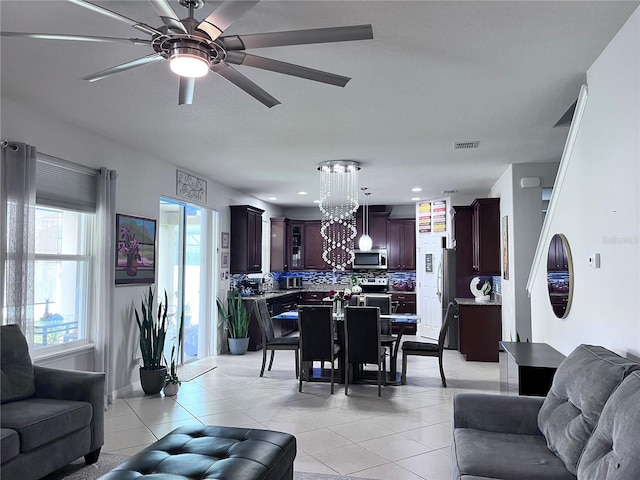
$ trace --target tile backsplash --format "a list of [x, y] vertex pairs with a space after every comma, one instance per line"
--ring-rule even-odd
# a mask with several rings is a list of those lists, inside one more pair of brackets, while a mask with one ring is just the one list
[[405, 291], [413, 291], [415, 287], [416, 276], [414, 272], [331, 272], [309, 271], [297, 271], [295, 272], [272, 272], [264, 275], [256, 274], [252, 275], [238, 274], [231, 275], [231, 288], [234, 288], [243, 281], [252, 278], [263, 278], [266, 285], [266, 290], [277, 290], [279, 287], [279, 279], [283, 276], [290, 276], [301, 277], [303, 281], [303, 288], [308, 289], [312, 289], [325, 290], [331, 288], [349, 288], [352, 284], [352, 277], [378, 278], [381, 277], [388, 278], [389, 282], [389, 288]]

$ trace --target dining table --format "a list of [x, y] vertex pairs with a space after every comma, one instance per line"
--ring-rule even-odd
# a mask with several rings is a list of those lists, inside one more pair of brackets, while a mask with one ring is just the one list
[[[380, 314], [380, 320], [390, 320], [393, 326], [397, 327], [396, 339], [395, 344], [390, 350], [390, 366], [388, 376], [387, 383], [393, 385], [401, 385], [401, 373], [397, 371], [397, 358], [404, 331], [407, 325], [414, 325], [420, 322], [420, 316], [416, 314], [394, 313], [390, 314]], [[339, 315], [333, 314], [338, 325], [337, 332], [337, 340], [341, 347], [341, 354], [338, 359], [340, 372], [339, 377], [339, 383], [344, 383], [345, 362], [343, 357], [344, 347], [344, 330], [343, 326], [344, 318], [344, 314]], [[298, 310], [291, 310], [276, 315], [272, 318], [280, 320], [298, 320]]]

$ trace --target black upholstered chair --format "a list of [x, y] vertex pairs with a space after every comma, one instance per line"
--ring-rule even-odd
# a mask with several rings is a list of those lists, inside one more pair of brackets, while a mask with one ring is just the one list
[[447, 308], [444, 321], [439, 334], [438, 343], [427, 342], [405, 341], [402, 345], [402, 365], [401, 384], [406, 384], [407, 357], [412, 355], [438, 357], [440, 374], [443, 387], [447, 387], [443, 364], [443, 355], [444, 343], [451, 321], [456, 317], [454, 304], [450, 302]]
[[307, 305], [298, 307], [298, 326], [300, 334], [300, 360], [299, 391], [302, 392], [302, 380], [311, 373], [308, 371], [312, 366], [314, 361], [329, 362], [331, 370], [331, 394], [334, 394], [335, 364], [341, 347], [335, 343], [335, 332], [332, 306]]
[[257, 317], [259, 326], [261, 331], [263, 359], [260, 374], [261, 378], [263, 376], [266, 363], [267, 350], [271, 351], [271, 355], [268, 370], [271, 371], [275, 352], [277, 350], [295, 350], [295, 361], [296, 379], [299, 375], [299, 338], [295, 336], [276, 337], [271, 316], [270, 316], [265, 299], [259, 299], [254, 302], [254, 308], [257, 308]]
[[347, 369], [345, 373], [345, 394], [348, 395], [350, 371], [355, 372], [365, 364], [375, 364], [378, 368], [377, 382], [378, 388], [378, 396], [381, 396], [381, 386], [384, 381], [386, 385], [386, 362], [385, 347], [381, 345], [380, 322], [380, 311], [378, 307], [360, 307], [348, 306], [345, 310], [344, 326], [345, 330], [345, 353]]
[[[366, 295], [364, 298], [364, 306], [378, 307], [380, 310], [380, 315], [389, 315], [392, 311], [391, 295]], [[396, 344], [398, 337], [392, 334], [392, 322], [390, 318], [381, 319], [380, 321], [381, 325], [381, 340], [382, 346], [389, 348], [389, 353], [393, 352], [394, 347], [397, 351], [398, 346]], [[391, 356], [395, 359], [395, 354]], [[394, 365], [392, 369], [396, 369]]]

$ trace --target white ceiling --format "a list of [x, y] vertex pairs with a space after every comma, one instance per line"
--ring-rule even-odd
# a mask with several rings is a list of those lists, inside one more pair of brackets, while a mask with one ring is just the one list
[[[568, 126], [552, 128], [576, 99], [585, 73], [637, 6], [637, 1], [512, 1], [262, 1], [224, 32], [237, 34], [364, 24], [373, 24], [374, 40], [268, 48], [248, 52], [351, 77], [345, 89], [243, 66], [236, 68], [283, 103], [269, 109], [214, 73], [197, 81], [194, 105], [177, 106], [178, 79], [164, 62], [143, 66], [91, 84], [81, 77], [152, 53], [150, 47], [1, 37], [1, 93], [121, 143], [267, 201], [274, 195], [278, 206], [309, 205], [319, 195], [317, 163], [335, 158], [361, 161], [360, 184], [371, 189], [370, 203], [394, 205], [411, 203], [411, 197], [434, 198], [444, 190], [457, 190], [463, 194], [485, 193], [510, 163], [556, 161], [561, 157]], [[127, 25], [64, 1], [0, 1], [1, 30], [146, 38], [144, 34]], [[98, 1], [100, 5], [156, 27], [162, 24], [147, 1]], [[454, 141], [481, 141], [478, 150], [452, 150]], [[205, 18], [220, 2], [208, 2], [195, 16]], [[180, 17], [186, 17], [186, 10], [173, 0], [171, 4]], [[409, 190], [417, 185], [424, 190], [417, 195]], [[301, 189], [310, 193], [304, 198], [297, 194]]]

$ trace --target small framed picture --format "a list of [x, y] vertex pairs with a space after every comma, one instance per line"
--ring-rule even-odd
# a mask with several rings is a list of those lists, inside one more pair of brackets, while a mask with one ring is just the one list
[[229, 252], [221, 252], [220, 267], [222, 269], [228, 269], [229, 267]]
[[222, 232], [221, 235], [221, 248], [224, 249], [228, 249], [230, 245], [230, 236], [229, 232]]

